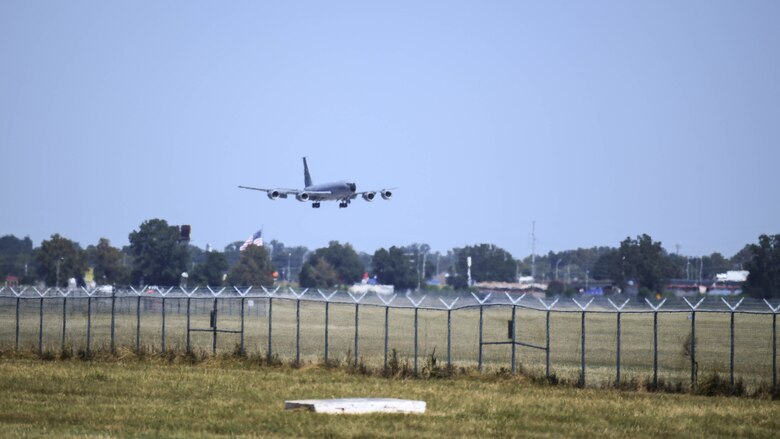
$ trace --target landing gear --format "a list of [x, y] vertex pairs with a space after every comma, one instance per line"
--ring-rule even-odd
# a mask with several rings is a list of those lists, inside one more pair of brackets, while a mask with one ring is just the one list
[[313, 203], [312, 204], [312, 208], [320, 208], [320, 202], [315, 202]]
[[350, 200], [344, 200], [340, 202], [339, 207], [340, 208], [345, 208], [349, 206]]

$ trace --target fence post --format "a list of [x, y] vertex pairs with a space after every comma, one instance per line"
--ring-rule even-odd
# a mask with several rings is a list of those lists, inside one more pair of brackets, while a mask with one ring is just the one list
[[318, 289], [318, 293], [322, 296], [325, 301], [325, 314], [324, 343], [324, 359], [327, 367], [329, 363], [329, 302], [332, 297], [338, 292], [335, 290], [329, 295], [325, 295], [322, 291]]
[[666, 300], [667, 299], [663, 299], [656, 307], [645, 297], [645, 301], [652, 310], [653, 308], [653, 390], [657, 389], [658, 385], [658, 331], [657, 333], [658, 325], [658, 310], [662, 307]]
[[777, 384], [776, 361], [777, 354], [776, 349], [776, 320], [777, 314], [773, 312], [772, 317], [772, 358], [772, 371], [773, 391], [777, 393]]
[[139, 354], [140, 352], [140, 337], [141, 315], [141, 297], [140, 294], [137, 298], [136, 314], [136, 353]]
[[764, 301], [769, 308], [772, 312], [772, 391], [776, 394], [778, 390], [777, 387], [777, 370], [776, 366], [777, 352], [776, 346], [777, 336], [776, 328], [777, 320], [777, 313], [780, 309], [780, 305], [773, 307], [765, 298]]
[[111, 321], [110, 334], [111, 338], [110, 345], [110, 349], [112, 354], [116, 353], [115, 344], [115, 298], [115, 292], [112, 288], [111, 309]]
[[424, 296], [416, 302], [410, 297], [408, 292], [405, 297], [413, 304], [414, 308], [414, 375], [417, 376], [418, 372], [418, 308], [425, 298]]
[[91, 303], [92, 295], [88, 296], [88, 308], [87, 312], [88, 318], [87, 331], [86, 354], [88, 358], [90, 355], [91, 333]]
[[166, 320], [166, 298], [164, 295], [162, 298], [162, 307], [161, 312], [162, 316], [161, 339], [161, 349], [162, 353], [165, 353], [165, 330], [166, 324], [165, 326]]
[[617, 326], [616, 349], [616, 386], [618, 389], [620, 385], [621, 347], [621, 312], [624, 307], [628, 303], [629, 299], [628, 299], [620, 306], [615, 305], [612, 301], [608, 298], [609, 303], [617, 310]]
[[734, 384], [734, 353], [735, 345], [734, 347], [735, 327], [735, 314], [733, 309], [730, 314], [730, 385], [733, 390]]
[[355, 303], [355, 328], [354, 347], [354, 351], [355, 353], [354, 364], [356, 368], [358, 365], [359, 359], [359, 303]]
[[730, 316], [730, 385], [733, 389], [734, 385], [734, 362], [735, 340], [735, 312], [742, 302], [742, 298], [737, 304], [733, 306], [726, 301], [722, 296], [721, 299], [731, 311]]
[[64, 352], [65, 350], [66, 332], [67, 310], [67, 297], [63, 297], [63, 317], [62, 334], [62, 338], [61, 351]]
[[488, 300], [492, 293], [489, 293], [484, 299], [480, 299], [476, 294], [472, 292], [472, 296], [477, 300], [480, 305], [479, 308], [479, 339], [478, 362], [478, 370], [481, 374], [482, 371], [483, 355], [483, 307], [484, 303]]
[[511, 318], [512, 324], [512, 335], [511, 339], [512, 343], [511, 348], [511, 371], [513, 375], [516, 371], [516, 306], [513, 305], [512, 308]]
[[218, 310], [218, 298], [214, 297], [212, 312], [213, 312], [212, 342], [212, 355], [216, 355], [217, 340]]
[[267, 295], [269, 303], [268, 310], [268, 339], [267, 360], [270, 365], [272, 357], [272, 298], [274, 294], [278, 291], [280, 287], [277, 287], [274, 291], [270, 291], [264, 287], [260, 286]]
[[384, 365], [383, 369], [387, 374], [388, 354], [389, 328], [389, 306], [385, 306], [385, 316], [384, 345], [383, 349], [384, 353]]
[[269, 302], [268, 311], [268, 338], [267, 359], [270, 364], [272, 357], [272, 297], [267, 298]]
[[18, 351], [19, 347], [19, 336], [20, 318], [19, 313], [20, 315], [20, 299], [17, 295], [16, 301], [16, 305], [15, 332], [15, 350]]
[[447, 308], [447, 361], [448, 369], [451, 369], [452, 365], [451, 358], [451, 311], [454, 306], [460, 297], [456, 297], [453, 303], [447, 304], [443, 299], [439, 298], [440, 302]]
[[418, 308], [415, 307], [414, 312], [414, 375], [417, 376], [418, 374]]
[[683, 298], [688, 305], [691, 309], [691, 343], [690, 347], [691, 363], [691, 388], [695, 388], [696, 384], [697, 368], [697, 363], [695, 359], [696, 337], [695, 329], [695, 325], [696, 309], [700, 306], [704, 299], [703, 297], [695, 306], [690, 303], [687, 298]]
[[479, 340], [478, 363], [478, 371], [482, 373], [483, 355], [483, 305], [480, 305], [479, 310]]
[[300, 367], [300, 301], [299, 298], [296, 302], [296, 359], [295, 361], [296, 367]]
[[186, 351], [188, 354], [191, 353], [191, 337], [190, 333], [191, 323], [191, 297], [188, 297], [186, 304], [186, 329], [187, 333], [186, 336]]
[[42, 348], [43, 328], [43, 304], [44, 300], [43, 297], [40, 297], [39, 310], [39, 355], [42, 355]]
[[447, 312], [447, 361], [448, 369], [452, 369], [451, 354], [451, 309], [448, 309]]
[[365, 297], [367, 293], [363, 293], [358, 299], [350, 293], [348, 293], [355, 303], [355, 325], [354, 348], [354, 366], [357, 367], [358, 366], [359, 350], [359, 302]]
[[[186, 306], [186, 351], [188, 354], [191, 353], [191, 298], [198, 289], [197, 285], [192, 291], [188, 291], [182, 287], [181, 289], [187, 297]], [[180, 304], [180, 300], [176, 302]], [[196, 312], [197, 310], [197, 303], [196, 305]]]
[[241, 312], [240, 321], [240, 354], [243, 355], [245, 354], [244, 339], [245, 319], [244, 315], [245, 307], [245, 298], [241, 296], [240, 307], [240, 314]]
[[325, 306], [325, 321], [324, 340], [324, 354], [325, 364], [328, 365], [329, 359], [329, 302], [326, 301]]
[[585, 388], [585, 320], [586, 312], [582, 310], [581, 319], [581, 386]]
[[388, 371], [388, 351], [389, 329], [389, 305], [396, 297], [395, 293], [387, 302], [382, 296], [377, 293], [377, 297], [383, 302], [385, 306], [384, 337], [384, 371], [386, 375]]
[[516, 299], [512, 298], [508, 292], [505, 292], [506, 297], [509, 299], [512, 304], [512, 316], [511, 323], [512, 321], [511, 352], [511, 372], [514, 374], [516, 370], [516, 308], [516, 304], [526, 296], [524, 292], [520, 297]]
[[546, 370], [545, 376], [548, 381], [550, 377], [550, 315], [551, 313], [549, 309], [546, 312], [546, 328], [545, 333], [546, 337], [545, 354], [545, 359], [546, 365], [545, 372]]
[[43, 315], [44, 297], [48, 292], [51, 288], [47, 288], [42, 294], [37, 288], [33, 287], [33, 290], [40, 296], [39, 311], [39, 355], [42, 355], [42, 350], [43, 328]]
[[300, 299], [305, 295], [309, 288], [303, 290], [301, 294], [297, 294], [291, 287], [289, 290], [296, 298], [296, 358], [295, 362], [297, 368], [300, 366]]
[[252, 288], [250, 285], [244, 292], [235, 286], [233, 288], [241, 298], [240, 305], [240, 314], [241, 312], [240, 321], [240, 355], [246, 355], [245, 342], [245, 298], [248, 293]]
[[692, 311], [691, 316], [692, 332], [690, 352], [691, 350], [691, 386], [694, 387], [696, 380], [696, 372], [695, 349], [696, 345], [695, 324], [695, 317], [696, 315], [695, 311]]
[[546, 371], [545, 376], [548, 381], [550, 377], [550, 318], [551, 310], [555, 305], [559, 299], [555, 299], [549, 306], [540, 298], [538, 299], [546, 310], [546, 325], [545, 334], [546, 340], [545, 351]]
[[12, 287], [9, 288], [16, 297], [16, 304], [15, 309], [16, 307], [15, 328], [15, 351], [18, 351], [19, 347], [19, 340], [20, 318], [20, 297], [24, 292], [28, 288], [24, 287], [18, 292]]
[[585, 378], [585, 333], [586, 335], [585, 329], [586, 311], [589, 306], [593, 301], [592, 297], [589, 302], [583, 306], [576, 299], [572, 299], [575, 304], [581, 309], [581, 368], [580, 385], [584, 388], [586, 383]]

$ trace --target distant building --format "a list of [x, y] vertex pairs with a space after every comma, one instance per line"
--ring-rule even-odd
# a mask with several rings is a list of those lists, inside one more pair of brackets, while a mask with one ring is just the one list
[[539, 297], [545, 297], [546, 292], [548, 285], [545, 283], [522, 283], [500, 282], [480, 282], [473, 285], [476, 287], [483, 293], [507, 293], [511, 295], [520, 295], [524, 293]]
[[725, 273], [720, 274], [716, 274], [716, 282], [746, 282], [750, 271], [742, 270], [737, 271], [728, 271]]

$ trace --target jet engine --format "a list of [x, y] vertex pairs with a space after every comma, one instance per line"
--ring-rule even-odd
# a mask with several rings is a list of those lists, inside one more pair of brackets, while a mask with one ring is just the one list
[[381, 192], [381, 196], [384, 200], [388, 200], [391, 199], [392, 195], [392, 192], [388, 190], [384, 190]]
[[362, 194], [362, 198], [366, 201], [370, 202], [373, 201], [376, 195], [376, 193], [374, 192], [367, 192]]
[[272, 200], [276, 200], [280, 196], [280, 192], [276, 190], [271, 190], [273, 191], [268, 191], [267, 194], [268, 198]]
[[299, 201], [304, 202], [309, 200], [310, 198], [309, 194], [305, 192], [301, 192], [296, 195], [296, 199]]

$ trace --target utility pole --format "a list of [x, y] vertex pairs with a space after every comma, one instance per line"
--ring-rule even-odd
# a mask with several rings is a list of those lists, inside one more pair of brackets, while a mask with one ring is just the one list
[[531, 275], [534, 280], [535, 280], [535, 245], [536, 241], [535, 232], [535, 221], [536, 220], [532, 221], [532, 256], [531, 254], [532, 260]]
[[699, 259], [700, 263], [699, 265], [699, 269], [698, 284], [696, 285], [701, 285], [702, 281], [703, 263], [703, 257], [700, 256]]
[[[427, 258], [427, 252], [426, 252], [424, 253], [423, 254], [422, 266], [421, 275], [421, 279], [425, 279], [425, 270]], [[418, 291], [421, 287], [421, 282], [422, 281], [418, 280]]]
[[62, 257], [61, 257], [57, 260], [56, 267], [56, 282], [55, 286], [58, 287], [59, 287], [60, 272], [60, 265], [64, 258]]
[[467, 256], [467, 279], [469, 288], [472, 285], [471, 270], [472, 261], [471, 256]]

